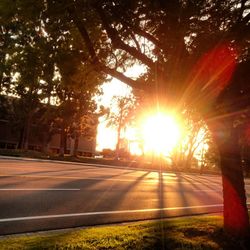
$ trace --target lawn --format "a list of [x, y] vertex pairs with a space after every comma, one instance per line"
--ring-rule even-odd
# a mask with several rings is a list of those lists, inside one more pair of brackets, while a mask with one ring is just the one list
[[117, 225], [96, 227], [81, 229], [75, 229], [63, 231], [37, 233], [26, 235], [20, 235], [4, 237], [0, 239], [0, 249], [76, 249], [84, 249], [88, 250], [99, 249], [158, 249], [210, 249], [250, 249], [241, 242], [231, 238], [223, 232], [222, 225], [222, 216], [196, 216], [194, 217], [177, 218], [158, 221], [129, 223], [125, 225]]

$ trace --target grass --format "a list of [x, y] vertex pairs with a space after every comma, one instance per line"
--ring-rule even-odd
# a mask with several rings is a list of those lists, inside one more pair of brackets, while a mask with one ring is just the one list
[[197, 216], [195, 217], [177, 218], [160, 221], [148, 222], [138, 222], [125, 225], [106, 226], [83, 229], [77, 229], [66, 231], [56, 232], [36, 233], [28, 235], [10, 236], [0, 239], [0, 249], [48, 249], [56, 249], [60, 250], [67, 249], [82, 249], [86, 250], [105, 249], [114, 249], [118, 250], [125, 249], [133, 249], [137, 250], [148, 249], [194, 249], [198, 250], [209, 249], [250, 249], [243, 245], [243, 243], [231, 238], [224, 233], [222, 229], [222, 216]]
[[28, 150], [14, 149], [0, 149], [0, 155], [7, 156], [21, 157], [36, 158], [44, 158], [48, 157], [47, 155], [41, 152], [36, 151], [32, 150]]

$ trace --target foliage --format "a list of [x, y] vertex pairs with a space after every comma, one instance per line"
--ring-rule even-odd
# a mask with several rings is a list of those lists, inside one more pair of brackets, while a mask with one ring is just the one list
[[[84, 55], [85, 51], [80, 48], [78, 40], [79, 36], [72, 24], [58, 20], [56, 16], [50, 15], [56, 13], [46, 6], [46, 2], [41, 3], [29, 1], [17, 1], [10, 4], [6, 1], [1, 1], [0, 9], [1, 15], [1, 33], [0, 42], [1, 50], [0, 75], [1, 93], [14, 96], [18, 98], [14, 102], [11, 117], [13, 124], [13, 128], [17, 131], [20, 136], [19, 147], [27, 149], [29, 141], [29, 136], [31, 128], [36, 122], [39, 127], [44, 144], [48, 144], [52, 134], [56, 132], [60, 126], [67, 133], [78, 125], [77, 131], [82, 132], [80, 120], [85, 115], [94, 111], [96, 107], [92, 98], [94, 94], [98, 93], [98, 84], [102, 83], [104, 78], [101, 73], [94, 73], [93, 68], [86, 60]], [[46, 109], [42, 103], [47, 103]]]
[[11, 105], [7, 97], [3, 95], [0, 95], [0, 119], [7, 119], [9, 118], [10, 108], [11, 110]]
[[115, 152], [114, 151], [110, 149], [105, 149], [105, 147], [102, 151], [102, 153], [103, 157], [107, 158], [108, 157], [114, 157], [115, 156]]
[[176, 147], [172, 152], [171, 157], [173, 164], [177, 168], [181, 166], [185, 168], [191, 168], [192, 163], [194, 159], [198, 158], [199, 163], [204, 165], [205, 161], [205, 154], [207, 150], [204, 146], [208, 146], [208, 142], [212, 147], [214, 142], [213, 142], [209, 131], [207, 126], [205, 122], [197, 111], [193, 110], [184, 110], [181, 117], [181, 121], [183, 132], [180, 141]]
[[107, 119], [107, 125], [110, 126], [115, 127], [117, 131], [117, 139], [116, 152], [118, 158], [121, 144], [121, 135], [122, 131], [125, 132], [126, 128], [130, 125], [131, 125], [135, 118], [136, 106], [137, 108], [136, 101], [136, 97], [132, 94], [129, 96], [117, 96], [113, 97], [112, 102], [111, 110], [108, 114]]

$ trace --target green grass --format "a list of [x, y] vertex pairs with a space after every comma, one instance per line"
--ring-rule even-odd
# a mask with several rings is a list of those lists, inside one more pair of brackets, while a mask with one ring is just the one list
[[58, 249], [84, 249], [88, 250], [101, 249], [132, 249], [172, 249], [194, 249], [198, 250], [209, 249], [250, 249], [248, 248], [241, 248], [242, 243], [235, 240], [223, 233], [222, 226], [222, 216], [198, 216], [192, 217], [171, 219], [157, 222], [138, 222], [125, 225], [119, 225], [70, 230], [71, 231], [57, 232], [36, 233], [29, 235], [11, 236], [0, 239], [0, 249]]

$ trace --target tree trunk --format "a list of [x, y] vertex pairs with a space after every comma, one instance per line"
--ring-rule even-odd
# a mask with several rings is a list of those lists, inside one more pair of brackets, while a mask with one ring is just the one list
[[250, 177], [250, 159], [246, 159], [245, 162], [245, 177], [248, 178]]
[[25, 123], [24, 131], [24, 135], [23, 148], [24, 150], [28, 150], [29, 140], [30, 131], [31, 125], [31, 116], [29, 113]]
[[20, 132], [18, 144], [17, 148], [20, 149], [24, 148], [23, 147], [23, 140], [24, 132], [24, 128], [23, 126], [20, 130]]
[[117, 137], [116, 152], [116, 159], [119, 159], [120, 143], [121, 141], [121, 126], [120, 125], [118, 126]]
[[48, 131], [44, 131], [43, 133], [42, 146], [42, 152], [46, 154], [50, 153], [49, 152], [49, 146], [50, 138], [49, 133]]
[[190, 148], [189, 151], [187, 155], [186, 157], [185, 155], [185, 164], [184, 162], [185, 165], [184, 166], [186, 170], [190, 170], [192, 166], [193, 153], [192, 152]]
[[60, 157], [64, 157], [65, 149], [65, 131], [64, 127], [61, 128], [60, 137], [60, 142], [59, 155]]
[[221, 163], [222, 180], [223, 188], [224, 210], [223, 214], [224, 216], [224, 230], [231, 235], [235, 237], [246, 238], [249, 234], [249, 219], [247, 206], [246, 201], [246, 196], [244, 182], [243, 170], [241, 162], [241, 156], [239, 142], [239, 128], [235, 128], [233, 125], [233, 121], [231, 119], [226, 125], [216, 124], [212, 131], [215, 139], [218, 145], [220, 155]]
[[28, 150], [29, 135], [30, 131], [31, 118], [29, 114], [28, 114], [23, 124], [23, 126], [20, 133], [20, 137], [18, 145], [18, 148], [26, 150]]
[[76, 157], [77, 157], [78, 153], [79, 139], [79, 134], [77, 133], [75, 133], [74, 143], [73, 156]]

